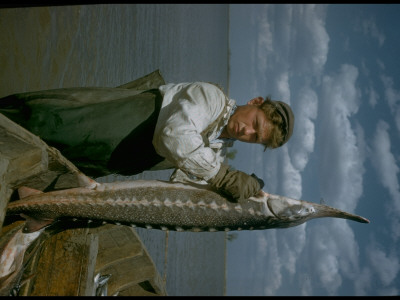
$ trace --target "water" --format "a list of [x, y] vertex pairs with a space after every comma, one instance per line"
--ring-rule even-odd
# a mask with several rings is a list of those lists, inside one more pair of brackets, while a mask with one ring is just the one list
[[[19, 92], [65, 87], [84, 86], [96, 86], [111, 87], [123, 84], [160, 68], [166, 82], [204, 81], [218, 83], [227, 92], [229, 88], [228, 63], [228, 5], [159, 4], [145, 5], [128, 4], [126, 5], [91, 5], [0, 9], [0, 97]], [[166, 232], [155, 230], [137, 229], [138, 232], [166, 283], [166, 287], [169, 295], [223, 295], [225, 286], [225, 233], [188, 233]], [[158, 172], [148, 172], [132, 177], [136, 179], [169, 179], [170, 170]], [[102, 179], [108, 181], [126, 179], [121, 177], [110, 176]]]

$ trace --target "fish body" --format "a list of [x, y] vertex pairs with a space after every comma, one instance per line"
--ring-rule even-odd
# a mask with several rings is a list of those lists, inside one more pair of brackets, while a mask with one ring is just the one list
[[[125, 224], [141, 227], [166, 230], [189, 231], [211, 231], [252, 230], [276, 228], [285, 228], [299, 225], [312, 218], [329, 217], [343, 218], [364, 223], [370, 223], [365, 218], [338, 210], [328, 206], [281, 196], [264, 193], [258, 197], [254, 197], [238, 202], [232, 202], [210, 189], [197, 187], [188, 184], [174, 183], [156, 180], [136, 180], [109, 183], [93, 184], [89, 187], [81, 187], [44, 193], [30, 193], [20, 200], [10, 202], [7, 209], [7, 214], [25, 214], [36, 219], [54, 219], [66, 217], [79, 218]], [[31, 231], [27, 226], [25, 232]]]

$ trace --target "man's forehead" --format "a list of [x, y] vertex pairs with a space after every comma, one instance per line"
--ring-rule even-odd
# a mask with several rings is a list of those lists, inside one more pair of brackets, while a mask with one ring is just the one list
[[258, 131], [259, 135], [257, 143], [266, 144], [268, 141], [270, 134], [270, 129], [271, 123], [262, 110], [259, 110], [261, 111], [257, 114], [258, 122]]

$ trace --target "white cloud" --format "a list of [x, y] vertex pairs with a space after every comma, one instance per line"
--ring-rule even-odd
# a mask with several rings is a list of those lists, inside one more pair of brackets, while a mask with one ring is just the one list
[[379, 68], [382, 70], [385, 70], [385, 65], [383, 61], [381, 59], [377, 58], [376, 60]]
[[352, 127], [350, 120], [353, 115], [357, 113], [360, 103], [360, 92], [356, 87], [356, 81], [358, 76], [358, 72], [357, 68], [351, 65], [342, 65], [339, 73], [332, 76], [325, 76], [323, 80], [321, 109], [319, 116], [321, 136], [319, 143], [321, 154], [320, 172], [321, 194], [329, 203], [334, 203], [336, 207], [352, 212], [355, 208], [358, 200], [362, 193], [362, 177], [365, 171], [363, 165], [363, 159], [359, 154], [359, 147], [357, 143], [357, 138]]
[[288, 5], [253, 5], [250, 17], [253, 21], [253, 25], [257, 27], [258, 34], [255, 55], [257, 63], [258, 72], [257, 76], [263, 84], [258, 88], [265, 89], [264, 83], [267, 83], [270, 93], [275, 96], [290, 101], [287, 95], [287, 91], [286, 82], [289, 82], [286, 78], [294, 75], [306, 81], [310, 78], [318, 78], [326, 62], [328, 50], [329, 38], [325, 28], [326, 6], [309, 4], [303, 5], [298, 4], [294, 5], [286, 4]]
[[[302, 192], [302, 172], [309, 162], [310, 155], [317, 149], [316, 159], [320, 166], [318, 177], [321, 187], [321, 194], [329, 205], [351, 212], [355, 209], [363, 191], [364, 161], [370, 146], [379, 176], [393, 196], [399, 193], [396, 160], [390, 150], [389, 129], [380, 123], [375, 133], [375, 138], [371, 144], [366, 144], [364, 130], [356, 120], [361, 101], [361, 93], [357, 87], [359, 70], [351, 65], [342, 65], [337, 73], [319, 80], [326, 62], [329, 40], [325, 27], [325, 6], [305, 5], [253, 5], [253, 26], [257, 27], [259, 37], [256, 47], [251, 51], [256, 66], [251, 75], [255, 75], [253, 91], [266, 91], [274, 98], [290, 102], [294, 108], [296, 117], [295, 131], [291, 141], [279, 150], [268, 150], [253, 168], [261, 168], [268, 191], [300, 199]], [[262, 279], [266, 296], [284, 293], [284, 289], [297, 287], [296, 294], [311, 295], [322, 288], [332, 295], [343, 293], [362, 295], [377, 293], [391, 295], [399, 293], [394, 282], [398, 279], [399, 259], [397, 253], [387, 253], [371, 246], [366, 253], [371, 260], [376, 256], [377, 260], [369, 265], [360, 257], [358, 244], [349, 221], [338, 219], [324, 219], [307, 223], [285, 231], [271, 230], [260, 235], [257, 245], [259, 249], [254, 265], [254, 271], [264, 268]], [[392, 78], [382, 75], [381, 79], [385, 89], [385, 97], [393, 115], [398, 120], [397, 127], [400, 132], [400, 95]], [[381, 47], [386, 39], [371, 18], [360, 25], [359, 31], [376, 40]], [[373, 84], [363, 90], [370, 107], [374, 108], [383, 95], [378, 95]], [[390, 228], [394, 234], [399, 231], [400, 218], [392, 215]], [[382, 60], [376, 59], [378, 69], [384, 72], [385, 66]], [[386, 286], [377, 292], [374, 285], [378, 280]], [[315, 86], [320, 83], [322, 94], [317, 96]], [[371, 74], [363, 62], [364, 71], [367, 78]]]
[[[253, 5], [251, 17], [253, 26], [257, 27], [258, 37], [255, 52], [258, 70], [257, 77], [257, 84], [254, 91], [261, 91], [266, 89], [273, 99], [278, 99], [291, 104], [296, 116], [295, 133], [297, 137], [293, 136], [289, 147], [290, 151], [290, 157], [280, 151], [279, 158], [283, 165], [282, 172], [279, 177], [281, 189], [285, 195], [295, 198], [301, 197], [301, 177], [300, 173], [305, 167], [314, 148], [315, 134], [313, 119], [316, 118], [318, 100], [314, 91], [309, 87], [311, 82], [320, 76], [327, 59], [329, 37], [325, 28], [326, 6], [322, 5]], [[269, 170], [273, 160], [269, 157], [264, 160], [265, 169]], [[292, 80], [298, 81], [298, 85], [303, 87], [301, 91], [297, 91], [291, 84]], [[270, 172], [266, 171], [264, 176], [269, 176]], [[296, 99], [291, 98], [295, 93]]]
[[[379, 99], [379, 95], [374, 88], [373, 85], [372, 81], [369, 79], [369, 84], [365, 89], [365, 93], [368, 97], [369, 103], [372, 108], [374, 108], [376, 105]], [[362, 72], [368, 79], [370, 76], [370, 71], [366, 64], [365, 60], [363, 59], [362, 58], [361, 67]], [[378, 60], [378, 65], [383, 62]]]
[[377, 103], [379, 99], [379, 95], [371, 85], [368, 89], [368, 92], [367, 92], [369, 96], [369, 103], [372, 108], [374, 108]]
[[395, 118], [396, 127], [400, 133], [400, 91], [395, 89], [394, 86], [394, 82], [392, 78], [388, 76], [384, 75], [381, 75], [381, 80], [383, 83], [385, 90], [385, 98], [388, 103], [390, 109], [392, 114]]
[[391, 254], [387, 255], [387, 254], [377, 247], [370, 247], [367, 252], [368, 254], [370, 264], [384, 286], [386, 287], [392, 284], [396, 284], [394, 281], [400, 269], [400, 265], [399, 260], [397, 256], [398, 253]]
[[[263, 281], [263, 291], [264, 295], [276, 295], [277, 292], [282, 286], [287, 284], [284, 273], [285, 269], [288, 272], [289, 276], [296, 276], [296, 265], [298, 264], [298, 260], [306, 244], [305, 231], [306, 226], [304, 223], [303, 225], [288, 229], [284, 231], [280, 230], [270, 230], [257, 233], [257, 254], [254, 258], [255, 263], [259, 268], [257, 272]], [[266, 268], [263, 270], [259, 269], [261, 268]]]
[[[308, 254], [300, 259], [304, 263], [302, 269], [309, 269], [309, 273], [313, 276], [311, 280], [313, 287], [322, 287], [328, 291], [329, 295], [336, 295], [343, 282], [357, 282], [359, 273], [359, 250], [352, 230], [347, 222], [341, 219], [324, 219], [322, 227], [315, 222], [322, 222], [317, 220], [313, 223], [308, 225], [306, 246], [303, 252]], [[309, 264], [310, 260], [314, 263]]]
[[315, 242], [313, 246], [313, 260], [314, 264], [313, 268], [316, 276], [315, 277], [319, 283], [328, 291], [329, 295], [334, 295], [336, 291], [342, 284], [342, 279], [339, 273], [339, 264], [337, 255], [337, 251], [335, 242], [329, 237], [329, 232], [326, 226], [321, 226], [319, 230], [320, 232], [317, 231], [318, 239], [314, 238]]
[[295, 125], [294, 132], [291, 143], [293, 146], [290, 147], [290, 154], [292, 161], [294, 167], [300, 171], [303, 171], [308, 162], [309, 156], [314, 150], [315, 138], [315, 126], [313, 121], [317, 117], [318, 105], [318, 99], [315, 91], [307, 87], [304, 87], [298, 92], [296, 101], [298, 102], [295, 119]]
[[[315, 133], [313, 121], [316, 117], [318, 100], [316, 94], [310, 87], [314, 80], [318, 82], [327, 59], [329, 39], [325, 26], [326, 11], [327, 7], [323, 5], [291, 5], [252, 5], [249, 17], [252, 25], [257, 30], [257, 40], [254, 54], [256, 69], [254, 84], [251, 89], [254, 94], [265, 93], [271, 95], [273, 99], [277, 99], [290, 103], [296, 116], [296, 124], [295, 129], [297, 137], [293, 136], [290, 145], [284, 146], [291, 150], [290, 157], [280, 151], [279, 155], [271, 157], [269, 153], [263, 159], [266, 171], [264, 177], [270, 188], [283, 187], [277, 190], [295, 198], [301, 196], [301, 173], [307, 164], [310, 156], [314, 149]], [[278, 170], [271, 175], [271, 167], [277, 163], [272, 161], [278, 159], [283, 163], [282, 172], [279, 176], [279, 182], [270, 183], [269, 178], [274, 182]], [[302, 88], [299, 92], [291, 85], [295, 80]], [[296, 95], [295, 99], [291, 98]]]
[[367, 66], [365, 62], [365, 59], [362, 59], [361, 64], [361, 68], [362, 72], [365, 76], [369, 77], [370, 72], [368, 67]]
[[290, 99], [291, 93], [290, 95], [289, 79], [288, 72], [281, 72], [277, 78], [275, 83], [274, 86], [276, 86], [277, 90], [277, 96], [282, 99], [285, 99], [285, 102], [289, 104], [290, 104]]
[[302, 178], [299, 170], [293, 167], [291, 160], [288, 153], [288, 148], [284, 146], [281, 148], [282, 162], [282, 173], [280, 177], [281, 189], [283, 195], [297, 199], [300, 199], [302, 195]]
[[298, 278], [298, 282], [301, 282], [301, 284], [298, 291], [300, 292], [296, 293], [301, 296], [308, 296], [312, 295], [312, 287], [311, 276], [307, 273], [299, 273], [297, 277]]
[[355, 124], [355, 133], [357, 141], [356, 142], [357, 146], [359, 159], [361, 161], [365, 161], [367, 154], [369, 150], [369, 147], [365, 140], [365, 135], [363, 127], [361, 126], [359, 122], [356, 121]]
[[363, 20], [361, 24], [363, 34], [367, 36], [370, 36], [378, 41], [380, 47], [382, 46], [386, 38], [384, 34], [379, 30], [376, 24], [376, 22], [374, 18], [368, 18], [370, 19]]
[[296, 271], [296, 266], [298, 262], [299, 257], [304, 248], [306, 244], [306, 224], [305, 224], [288, 229], [286, 233], [282, 239], [278, 239], [279, 251], [281, 259], [282, 267], [286, 269], [291, 276], [295, 275]]
[[264, 162], [261, 166], [263, 169], [262, 174], [265, 182], [265, 186], [264, 190], [273, 193], [279, 193], [280, 179], [279, 175], [281, 167], [280, 159], [281, 155], [280, 151], [275, 150], [271, 150], [267, 149], [265, 153], [263, 153], [264, 157]]
[[397, 179], [397, 175], [399, 172], [399, 168], [396, 163], [396, 161], [390, 149], [391, 145], [389, 134], [388, 135], [389, 125], [384, 121], [380, 120], [377, 125], [372, 145], [373, 153], [373, 159], [372, 161], [379, 175], [382, 185], [389, 189], [392, 198], [396, 200], [395, 207], [400, 214], [400, 198], [399, 183]]
[[371, 38], [377, 41], [380, 48], [384, 43], [386, 38], [386, 37], [384, 33], [377, 26], [375, 18], [371, 16], [371, 17], [366, 18], [362, 19], [361, 18], [356, 20], [356, 24], [354, 28], [355, 32], [361, 32], [362, 34], [368, 38]]
[[[257, 57], [258, 61], [257, 65], [258, 69], [262, 72], [267, 68], [267, 53], [273, 53], [273, 35], [271, 31], [271, 26], [267, 18], [266, 14], [266, 10], [260, 10], [259, 21], [256, 23], [259, 27], [259, 33], [257, 43], [257, 48], [261, 52]], [[263, 56], [262, 52], [265, 51]]]
[[[274, 295], [277, 289], [281, 286], [283, 278], [281, 272], [281, 260], [279, 252], [277, 245], [277, 235], [275, 230], [268, 231], [262, 231], [257, 234], [258, 238], [257, 239], [259, 247], [257, 253], [263, 253], [265, 254], [255, 258], [258, 267], [257, 274], [261, 274], [263, 281], [263, 293], [266, 295]], [[266, 269], [265, 266], [269, 266]]]
[[355, 295], [358, 296], [366, 296], [368, 295], [371, 288], [372, 276], [370, 268], [365, 266], [359, 272], [358, 276], [355, 278], [354, 283]]
[[372, 162], [377, 171], [381, 184], [389, 191], [391, 198], [390, 208], [387, 210], [387, 214], [392, 223], [392, 236], [394, 240], [398, 240], [400, 237], [400, 233], [398, 229], [400, 214], [400, 191], [399, 182], [397, 176], [400, 170], [396, 163], [396, 160], [391, 151], [391, 144], [388, 131], [390, 126], [384, 121], [380, 120], [377, 125], [372, 144]]
[[394, 83], [392, 78], [388, 76], [384, 75], [381, 75], [381, 79], [384, 85], [385, 89], [385, 96], [391, 110], [395, 111], [397, 107], [400, 100], [400, 92], [393, 88]]
[[[299, 47], [307, 46], [304, 50], [303, 54], [310, 53], [312, 61], [311, 67], [314, 72], [320, 72], [325, 64], [326, 63], [328, 50], [329, 38], [325, 28], [325, 8], [315, 4], [313, 5], [308, 5], [303, 7], [303, 14], [299, 16], [298, 23], [296, 23], [297, 32], [304, 34], [298, 41], [296, 44], [297, 48], [294, 48], [296, 52]], [[303, 68], [308, 68], [311, 66], [305, 62], [304, 63]], [[296, 53], [296, 60], [299, 61], [297, 58], [300, 53]]]

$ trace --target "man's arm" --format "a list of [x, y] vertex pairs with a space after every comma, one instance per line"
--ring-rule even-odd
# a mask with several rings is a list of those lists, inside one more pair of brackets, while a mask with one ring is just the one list
[[236, 199], [245, 199], [258, 193], [261, 188], [257, 179], [241, 171], [230, 171], [228, 166], [221, 164], [215, 152], [209, 147], [205, 146], [201, 133], [210, 124], [217, 118], [224, 108], [226, 101], [225, 95], [217, 88], [209, 84], [184, 84], [172, 86], [172, 92], [166, 91], [163, 107], [160, 113], [153, 141], [156, 150], [160, 155], [165, 157], [184, 172], [193, 175], [206, 181], [220, 191]]

